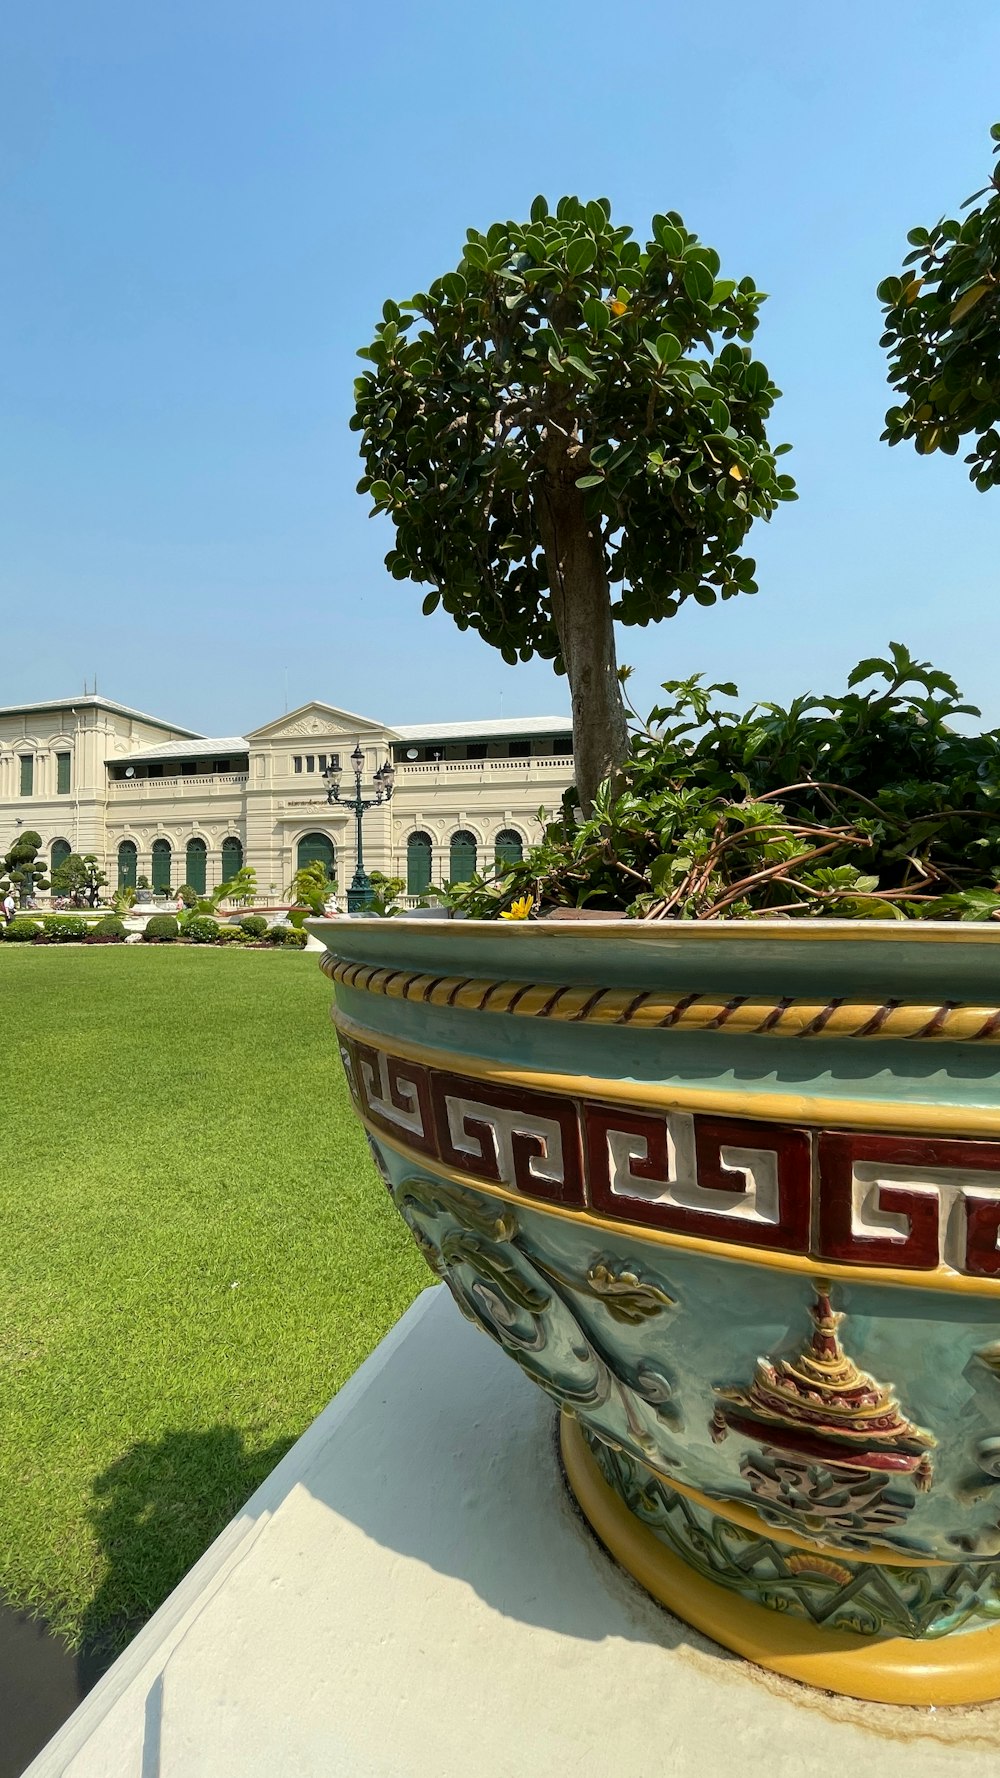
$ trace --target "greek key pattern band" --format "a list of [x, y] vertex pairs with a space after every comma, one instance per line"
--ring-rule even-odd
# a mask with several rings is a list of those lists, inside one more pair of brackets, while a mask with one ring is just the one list
[[1000, 1007], [947, 1002], [935, 1005], [890, 1001], [865, 1003], [836, 999], [819, 1001], [791, 998], [721, 997], [715, 994], [610, 988], [426, 975], [342, 961], [327, 953], [320, 966], [335, 983], [356, 990], [421, 1004], [585, 1024], [627, 1026], [635, 1029], [721, 1031], [734, 1034], [791, 1038], [847, 1038], [1000, 1043]]
[[340, 1051], [352, 1097], [368, 1128], [411, 1154], [488, 1190], [490, 1186], [558, 1208], [562, 1214], [588, 1213], [624, 1224], [824, 1262], [1000, 1282], [1000, 1142], [808, 1127], [677, 1110], [652, 1110], [485, 1080], [404, 1057], [339, 1028]]

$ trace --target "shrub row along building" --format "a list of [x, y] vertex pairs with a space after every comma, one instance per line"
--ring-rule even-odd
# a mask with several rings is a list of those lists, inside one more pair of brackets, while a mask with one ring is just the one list
[[188, 882], [198, 891], [210, 890], [245, 864], [254, 867], [261, 896], [281, 898], [298, 867], [319, 858], [346, 889], [356, 864], [355, 821], [349, 810], [328, 802], [324, 772], [341, 770], [344, 793], [354, 788], [350, 755], [358, 745], [365, 757], [363, 785], [370, 787], [374, 772], [390, 759], [396, 771], [393, 798], [364, 817], [365, 866], [405, 879], [407, 897], [419, 896], [429, 883], [463, 879], [503, 858], [515, 857], [540, 834], [539, 808], [554, 813], [573, 776], [570, 722], [560, 717], [391, 727], [320, 702], [309, 703], [243, 736], [210, 737], [150, 716], [97, 694], [0, 708], [0, 856], [21, 828], [38, 831], [50, 866], [72, 852], [97, 854], [111, 885], [134, 885], [142, 875], [164, 893]]

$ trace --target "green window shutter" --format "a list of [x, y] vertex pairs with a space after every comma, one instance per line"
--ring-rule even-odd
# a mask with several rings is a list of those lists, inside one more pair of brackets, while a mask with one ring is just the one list
[[20, 756], [20, 796], [33, 796], [34, 757], [30, 755]]
[[202, 896], [206, 893], [207, 871], [207, 850], [205, 842], [199, 838], [193, 838], [188, 841], [186, 849], [185, 872], [186, 880], [190, 887]]
[[118, 888], [135, 888], [137, 883], [137, 849], [135, 843], [127, 840], [120, 843], [117, 856], [118, 872]]
[[229, 883], [243, 866], [243, 848], [241, 840], [235, 836], [228, 836], [223, 841], [221, 852], [222, 858], [222, 880]]
[[333, 840], [324, 833], [314, 832], [305, 835], [299, 840], [297, 850], [297, 869], [301, 869], [310, 864], [320, 860], [325, 865], [328, 879], [332, 881], [336, 876], [336, 850]]
[[477, 843], [474, 835], [467, 831], [459, 830], [452, 837], [450, 847], [450, 881], [455, 882], [464, 882], [469, 880], [476, 871], [477, 859]]
[[71, 854], [71, 846], [66, 840], [59, 838], [52, 843], [51, 854], [51, 868], [53, 872], [59, 868]]
[[67, 752], [61, 752], [56, 755], [57, 763], [57, 794], [70, 794], [71, 784], [71, 755]]
[[511, 865], [521, 862], [523, 855], [523, 847], [521, 837], [515, 830], [502, 830], [496, 835], [495, 846], [495, 867], [499, 872]]
[[154, 891], [169, 892], [171, 885], [171, 876], [172, 854], [169, 842], [162, 838], [154, 841], [152, 848], [152, 862], [151, 883]]
[[407, 842], [407, 894], [412, 895], [421, 895], [429, 886], [431, 879], [431, 868], [432, 846], [430, 837], [426, 833], [417, 832], [410, 835]]

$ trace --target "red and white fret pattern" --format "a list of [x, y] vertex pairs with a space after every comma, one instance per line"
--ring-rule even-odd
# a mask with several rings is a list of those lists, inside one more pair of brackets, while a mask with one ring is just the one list
[[365, 1118], [380, 1134], [485, 1184], [501, 1185], [530, 1199], [548, 1201], [630, 1223], [828, 1261], [916, 1271], [942, 1269], [977, 1277], [1000, 1278], [1000, 1142], [824, 1130], [737, 1118], [644, 1110], [499, 1085], [427, 1067], [341, 1034], [341, 1051], [352, 1095]]

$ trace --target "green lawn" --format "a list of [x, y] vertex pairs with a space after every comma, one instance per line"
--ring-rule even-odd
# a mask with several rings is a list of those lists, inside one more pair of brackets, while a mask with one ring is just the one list
[[6, 1050], [0, 1099], [0, 1595], [36, 1610], [73, 1642], [118, 1642], [144, 1620], [422, 1287], [429, 1276], [386, 1198], [348, 1104], [328, 1014], [332, 990], [310, 954], [129, 947], [25, 949], [0, 945], [0, 1005]]

